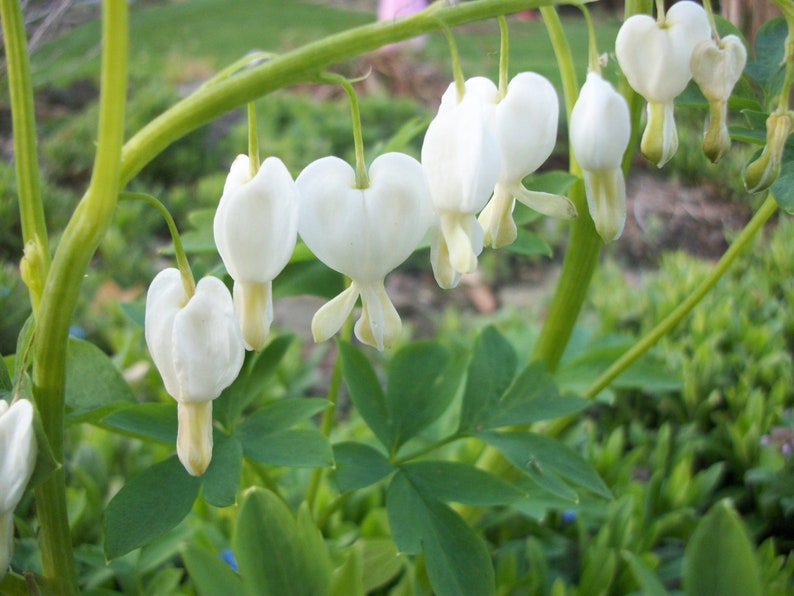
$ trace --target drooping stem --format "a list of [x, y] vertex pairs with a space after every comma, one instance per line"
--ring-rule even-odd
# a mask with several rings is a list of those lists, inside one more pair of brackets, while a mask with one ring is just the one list
[[754, 236], [777, 210], [777, 203], [772, 195], [770, 195], [712, 269], [708, 276], [697, 286], [687, 298], [607, 369], [584, 391], [584, 396], [592, 398], [609, 385], [614, 379], [654, 345], [687, 315], [715, 285], [735, 260], [749, 245]]
[[256, 120], [256, 111], [254, 102], [249, 102], [247, 106], [248, 126], [248, 152], [250, 173], [251, 179], [255, 176], [259, 168], [260, 163], [259, 148]]
[[458, 103], [462, 100], [465, 94], [465, 79], [463, 73], [459, 55], [455, 41], [450, 29], [446, 24], [442, 22], [442, 31], [446, 39], [449, 49], [454, 81], [456, 90], [456, 96]]
[[21, 4], [14, 0], [2, 0], [0, 4], [11, 105], [14, 148], [14, 157], [23, 243], [27, 246], [32, 243], [39, 262], [32, 274], [36, 278], [26, 281], [29, 287], [33, 312], [37, 312], [41, 297], [40, 292], [44, 285], [51, 261], [46, 224], [41, 195], [37, 149], [35, 113], [28, 52]]
[[[56, 461], [63, 462], [64, 450], [64, 396], [66, 353], [69, 326], [86, 268], [113, 216], [119, 189], [126, 90], [127, 44], [127, 3], [114, 0], [103, 0], [102, 38], [103, 42], [98, 139], [93, 174], [88, 188], [64, 231], [44, 286], [37, 328], [33, 373], [34, 391], [43, 426]], [[43, 573], [51, 589], [61, 594], [78, 594], [78, 589], [66, 507], [65, 470], [61, 468], [54, 472], [35, 490]]]
[[498, 87], [497, 102], [504, 98], [507, 92], [508, 79], [509, 73], [509, 30], [506, 18], [501, 14], [498, 19], [500, 31], [500, 51], [499, 72]]
[[155, 207], [160, 213], [165, 220], [171, 236], [178, 268], [179, 268], [185, 293], [188, 297], [192, 297], [195, 293], [195, 280], [191, 269], [175, 223], [170, 213], [163, 203], [153, 196], [143, 193], [124, 192], [119, 195], [119, 200], [141, 200], [146, 202]]
[[359, 105], [357, 96], [351, 83], [345, 79], [341, 79], [340, 83], [346, 91], [350, 103], [354, 142], [356, 166], [356, 187], [360, 189], [367, 189], [370, 185], [365, 158], [361, 120]]

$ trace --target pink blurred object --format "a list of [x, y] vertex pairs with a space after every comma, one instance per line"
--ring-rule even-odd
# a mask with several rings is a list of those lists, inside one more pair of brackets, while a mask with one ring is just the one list
[[[379, 0], [377, 17], [379, 21], [388, 21], [411, 15], [424, 9], [427, 3], [426, 0]], [[408, 47], [419, 49], [425, 44], [425, 35], [411, 39], [381, 47], [381, 51], [391, 51]]]

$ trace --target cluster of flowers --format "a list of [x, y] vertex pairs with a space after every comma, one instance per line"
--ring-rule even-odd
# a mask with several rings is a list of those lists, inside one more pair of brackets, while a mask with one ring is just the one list
[[13, 550], [14, 510], [21, 499], [33, 473], [37, 457], [37, 444], [33, 427], [34, 415], [33, 405], [27, 399], [18, 399], [10, 405], [5, 400], [0, 400], [0, 581], [5, 575], [9, 567]]
[[[463, 274], [474, 271], [484, 245], [501, 246], [514, 242], [517, 232], [511, 213], [517, 200], [546, 215], [565, 218], [577, 216], [573, 203], [563, 196], [531, 191], [523, 186], [523, 178], [537, 170], [551, 154], [556, 141], [559, 101], [551, 82], [536, 73], [526, 72], [516, 75], [503, 90], [483, 76], [451, 84], [441, 98], [439, 111], [427, 129], [420, 161], [401, 153], [387, 153], [376, 158], [367, 172], [331, 155], [310, 163], [294, 181], [282, 161], [271, 156], [259, 167], [240, 155], [231, 166], [213, 224], [216, 247], [234, 284], [232, 296], [217, 278], [205, 278], [193, 289], [174, 268], [161, 272], [149, 287], [146, 311], [146, 341], [168, 392], [178, 401], [179, 421], [177, 452], [189, 473], [200, 476], [210, 462], [212, 442], [212, 401], [238, 376], [246, 349], [259, 350], [266, 343], [272, 318], [272, 282], [289, 260], [298, 235], [319, 260], [352, 280], [348, 288], [317, 311], [311, 323], [315, 341], [327, 340], [339, 330], [360, 297], [362, 309], [354, 330], [358, 340], [382, 350], [393, 343], [401, 331], [401, 320], [385, 290], [384, 277], [406, 259], [429, 231], [433, 273], [441, 288], [455, 288]], [[726, 145], [725, 103], [744, 65], [744, 47], [730, 38], [714, 42], [704, 9], [689, 0], [675, 4], [661, 21], [641, 15], [627, 19], [617, 38], [617, 57], [631, 85], [648, 100], [648, 121], [642, 150], [660, 166], [670, 158], [677, 143], [671, 103], [695, 73], [710, 103], [712, 123], [720, 129], [708, 138], [719, 155]], [[588, 207], [600, 235], [606, 242], [620, 237], [625, 219], [625, 185], [621, 164], [631, 134], [629, 111], [624, 98], [596, 71], [590, 71], [570, 117], [570, 143], [583, 172]]]

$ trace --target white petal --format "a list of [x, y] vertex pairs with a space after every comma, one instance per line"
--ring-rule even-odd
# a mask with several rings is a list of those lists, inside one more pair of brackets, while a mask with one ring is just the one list
[[670, 160], [678, 148], [678, 137], [674, 117], [674, 105], [672, 101], [662, 102], [649, 102], [647, 106], [647, 122], [641, 141], [641, 151], [648, 159], [660, 168]]
[[552, 84], [543, 76], [530, 72], [524, 72], [515, 76], [509, 83], [506, 95], [496, 107], [495, 126], [501, 149], [502, 165], [499, 181], [504, 184], [518, 183], [526, 176], [537, 170], [551, 154], [556, 142], [559, 108], [559, 100]]
[[16, 401], [0, 415], [0, 513], [12, 512], [20, 500], [34, 470], [37, 453], [37, 448], [33, 424], [34, 411], [31, 402], [25, 399], [21, 399]]
[[421, 166], [415, 159], [401, 153], [389, 153], [376, 158], [369, 171], [370, 185], [367, 189], [355, 189], [355, 173], [347, 163], [335, 157], [326, 157], [311, 163], [299, 176], [297, 182], [301, 196], [299, 232], [304, 241], [316, 256], [328, 266], [362, 283], [379, 280], [410, 256], [426, 232], [433, 216], [426, 183]]
[[178, 403], [178, 421], [177, 454], [185, 470], [193, 476], [202, 476], [211, 462], [213, 442], [212, 429], [212, 401], [191, 403]]
[[710, 38], [711, 31], [705, 11], [701, 6], [688, 0], [675, 4], [667, 11], [664, 26], [660, 26], [655, 19], [648, 15], [635, 15], [628, 18], [621, 27], [616, 38], [615, 47], [617, 59], [632, 88], [649, 101], [670, 101], [684, 90], [691, 77], [690, 60], [694, 48], [699, 42]]
[[236, 170], [248, 167], [248, 157], [242, 156], [235, 161], [215, 216], [213, 228], [216, 246], [227, 270], [235, 281], [262, 283], [272, 281], [288, 263], [297, 239], [298, 215], [298, 190], [286, 167], [278, 158], [270, 157], [263, 162], [254, 178], [246, 180], [244, 184], [231, 183]]
[[734, 87], [740, 78], [746, 64], [747, 54], [745, 46], [736, 35], [727, 35], [720, 40], [721, 46], [711, 39], [700, 42], [693, 50], [690, 66], [695, 81], [706, 98], [711, 101], [727, 100], [731, 94]]
[[484, 231], [484, 237], [483, 242], [485, 246], [490, 245], [497, 248], [511, 244], [517, 238], [517, 228], [512, 216], [515, 202], [513, 195], [506, 187], [501, 184], [497, 183], [492, 197], [477, 219]]
[[565, 196], [550, 193], [535, 191], [531, 191], [519, 184], [510, 189], [513, 196], [520, 202], [534, 210], [546, 216], [564, 219], [570, 219], [576, 217], [577, 213], [575, 205]]
[[180, 309], [184, 307], [188, 300], [184, 290], [179, 269], [169, 268], [158, 273], [148, 288], [145, 311], [145, 339], [153, 361], [163, 380], [166, 390], [171, 396], [179, 395], [179, 383], [173, 359], [173, 330], [174, 320]]
[[362, 314], [355, 326], [355, 333], [357, 338], [364, 343], [374, 347], [381, 351], [385, 348], [391, 347], [399, 336], [402, 326], [400, 318], [385, 290], [383, 281], [376, 282], [361, 286], [360, 290], [362, 302]]
[[573, 108], [570, 119], [569, 130], [570, 142], [576, 159], [584, 170], [601, 170], [619, 167], [630, 138], [631, 127], [628, 107], [624, 98], [606, 81], [597, 73], [590, 71]]
[[235, 282], [233, 289], [233, 299], [235, 312], [239, 321], [246, 349], [259, 351], [266, 343], [273, 318], [272, 293], [272, 282], [259, 283]]
[[440, 218], [441, 232], [444, 237], [449, 255], [449, 261], [452, 268], [459, 273], [471, 273], [477, 268], [477, 256], [482, 252], [484, 233], [482, 228], [474, 215], [447, 213], [441, 213]]
[[493, 129], [489, 115], [495, 106], [487, 107], [476, 93], [467, 93], [462, 101], [447, 111], [440, 111], [428, 127], [422, 147], [422, 165], [426, 174], [432, 202], [437, 212], [450, 211], [473, 214], [481, 211], [487, 202], [498, 179], [501, 166], [501, 153], [498, 139]]
[[624, 227], [626, 216], [626, 198], [624, 177], [621, 168], [611, 170], [595, 171], [584, 171], [584, 178], [588, 207], [597, 231], [605, 242], [610, 242], [620, 237]]
[[431, 228], [430, 233], [431, 250], [430, 255], [431, 264], [435, 279], [441, 289], [451, 289], [457, 287], [461, 277], [461, 273], [455, 270], [451, 265], [449, 251], [446, 240], [441, 232], [440, 225]]
[[342, 326], [347, 318], [351, 313], [354, 307], [359, 294], [359, 289], [355, 281], [345, 290], [320, 308], [315, 314], [312, 320], [311, 327], [314, 340], [318, 343], [326, 340], [333, 336]]
[[232, 299], [226, 287], [218, 278], [204, 276], [197, 285], [195, 294], [183, 309], [178, 312], [173, 321], [172, 357], [177, 386], [173, 394], [166, 383], [170, 395], [181, 402], [197, 402], [215, 399], [237, 376], [242, 366], [245, 351], [240, 328], [235, 316]]
[[249, 156], [242, 154], [236, 157], [231, 166], [224, 185], [223, 195], [245, 184], [251, 180]]

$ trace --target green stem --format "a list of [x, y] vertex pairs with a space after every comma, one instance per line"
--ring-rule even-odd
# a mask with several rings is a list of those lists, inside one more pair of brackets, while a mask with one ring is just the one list
[[777, 210], [777, 203], [772, 195], [770, 195], [734, 241], [708, 275], [686, 299], [595, 380], [584, 392], [585, 397], [593, 398], [606, 387], [620, 374], [664, 336], [688, 314], [714, 286], [735, 260], [749, 245], [754, 236]]
[[501, 14], [498, 19], [500, 31], [500, 51], [499, 74], [498, 86], [497, 103], [503, 99], [507, 92], [509, 69], [509, 30], [506, 18]]
[[256, 111], [254, 101], [247, 104], [248, 128], [248, 151], [250, 174], [252, 180], [259, 168], [260, 163], [259, 146], [257, 131], [256, 116]]
[[[64, 395], [66, 352], [69, 325], [84, 274], [89, 262], [112, 219], [119, 190], [120, 163], [126, 94], [127, 41], [127, 3], [114, 0], [103, 0], [103, 45], [98, 144], [92, 179], [87, 190], [64, 231], [46, 281], [40, 307], [34, 361], [34, 391], [43, 426], [56, 461], [63, 462], [64, 450]], [[59, 594], [77, 594], [78, 590], [66, 506], [65, 471], [62, 466], [35, 489], [37, 513], [40, 525], [39, 535], [44, 577]]]
[[338, 83], [343, 87], [348, 96], [351, 110], [351, 115], [354, 141], [356, 168], [355, 180], [357, 189], [367, 189], [370, 185], [365, 158], [361, 120], [359, 105], [357, 96], [351, 82], [343, 77], [339, 77]]
[[195, 280], [186, 255], [180, 236], [173, 218], [168, 210], [163, 203], [156, 198], [145, 193], [124, 192], [119, 195], [119, 200], [141, 200], [146, 202], [155, 207], [160, 213], [166, 222], [168, 228], [172, 239], [176, 261], [180, 271], [185, 292], [188, 297], [192, 297], [195, 293]]
[[397, 466], [423, 456], [447, 445], [453, 442], [466, 437], [466, 435], [460, 433], [456, 433], [420, 449], [419, 449], [399, 458], [394, 458], [391, 462], [393, 465]]
[[[329, 66], [388, 44], [438, 30], [444, 22], [447, 26], [456, 26], [526, 9], [550, 5], [552, 0], [490, 0], [486, 2], [468, 2], [442, 8], [432, 7], [403, 19], [372, 23], [324, 38], [227, 77], [204, 86], [153, 120], [133, 136], [124, 146], [121, 183], [125, 184], [156, 156], [172, 143], [193, 130], [221, 115], [280, 88], [310, 80]], [[571, 0], [562, 4], [577, 4]]]
[[465, 79], [463, 73], [459, 55], [455, 41], [450, 29], [442, 21], [442, 31], [447, 42], [451, 60], [453, 75], [456, 91], [456, 95], [457, 103], [461, 101], [465, 94]]
[[37, 313], [41, 297], [41, 293], [51, 262], [46, 223], [41, 196], [37, 150], [35, 113], [26, 36], [20, 2], [13, 0], [1, 0], [0, 5], [11, 104], [14, 147], [14, 158], [19, 199], [19, 207], [23, 242], [26, 246], [33, 242], [41, 265], [32, 271], [34, 278], [28, 281], [33, 312]]
[[[595, 229], [587, 207], [583, 184], [580, 179], [572, 186], [569, 197], [577, 209], [578, 217], [572, 222], [568, 246], [563, 262], [559, 281], [532, 355], [533, 360], [544, 360], [550, 372], [555, 370], [569, 340], [583, 303], [591, 280], [597, 265], [601, 248], [603, 244]], [[569, 45], [556, 10], [551, 7], [545, 7], [540, 10], [549, 33], [561, 73], [568, 120], [578, 94], [578, 84]], [[581, 170], [571, 151], [569, 156], [571, 173], [580, 177]]]
[[581, 5], [580, 8], [584, 16], [588, 32], [588, 67], [589, 71], [595, 72], [600, 74], [601, 70], [597, 45], [597, 41], [594, 27], [590, 13], [585, 5]]

